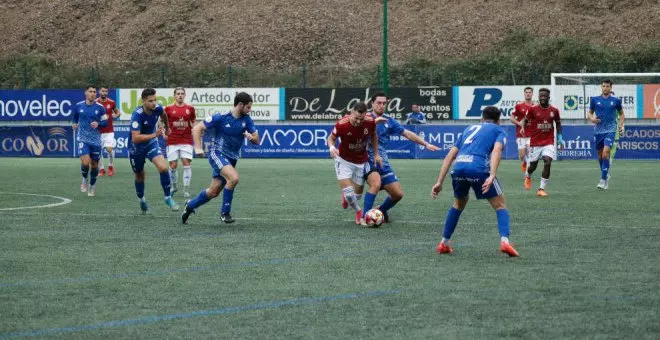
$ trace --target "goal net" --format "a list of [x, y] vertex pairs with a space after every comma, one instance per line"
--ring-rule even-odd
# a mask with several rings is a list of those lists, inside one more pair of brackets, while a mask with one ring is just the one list
[[585, 119], [588, 111], [590, 98], [601, 94], [600, 83], [605, 79], [610, 79], [613, 83], [612, 90], [615, 96], [622, 100], [622, 104], [626, 117], [633, 118], [638, 117], [638, 111], [641, 107], [641, 86], [645, 84], [660, 84], [660, 73], [551, 73], [551, 96], [553, 105], [560, 109], [562, 119]]

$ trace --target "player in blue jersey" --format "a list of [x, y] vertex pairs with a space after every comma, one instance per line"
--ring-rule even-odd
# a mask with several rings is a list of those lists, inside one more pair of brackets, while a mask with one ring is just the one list
[[[83, 179], [80, 188], [81, 192], [87, 192], [88, 196], [95, 196], [95, 186], [97, 178], [99, 172], [98, 165], [102, 149], [101, 133], [98, 129], [108, 125], [108, 118], [104, 107], [96, 102], [96, 89], [93, 85], [88, 85], [85, 90], [85, 100], [77, 103], [74, 108], [72, 122], [74, 130], [77, 130], [76, 141], [78, 145], [78, 151], [81, 162], [81, 171]], [[87, 178], [90, 174], [89, 185]]]
[[[150, 87], [142, 91], [141, 98], [144, 104], [138, 107], [133, 111], [130, 122], [131, 139], [129, 137], [128, 149], [129, 157], [132, 169], [135, 175], [135, 186], [136, 192], [142, 212], [146, 213], [149, 208], [146, 200], [144, 196], [145, 186], [145, 177], [144, 166], [147, 158], [156, 166], [160, 175], [160, 182], [164, 192], [164, 203], [174, 211], [180, 209], [171, 196], [171, 184], [168, 164], [162, 153], [159, 143], [158, 137], [169, 133], [169, 128], [167, 118], [163, 108], [156, 100], [156, 91]], [[163, 125], [158, 127], [159, 117]]]
[[205, 204], [219, 195], [223, 189], [223, 202], [221, 208], [221, 220], [226, 223], [235, 222], [231, 215], [231, 207], [234, 191], [239, 181], [239, 176], [236, 167], [241, 147], [245, 138], [254, 144], [259, 144], [259, 136], [252, 119], [248, 114], [251, 110], [253, 99], [248, 93], [240, 92], [235, 95], [233, 111], [223, 113], [217, 113], [208, 117], [194, 126], [192, 132], [196, 154], [203, 157], [202, 135], [206, 129], [213, 129], [214, 140], [209, 152], [209, 160], [212, 170], [212, 180], [210, 185], [207, 189], [203, 190], [193, 199], [186, 202], [182, 216], [182, 223], [186, 224], [189, 217], [200, 206]]
[[611, 80], [606, 79], [601, 82], [601, 96], [590, 97], [590, 107], [587, 118], [591, 122], [595, 124], [594, 135], [596, 147], [598, 154], [598, 160], [600, 165], [601, 175], [597, 188], [604, 190], [608, 189], [609, 183], [610, 153], [615, 139], [617, 128], [617, 117], [619, 133], [623, 134], [625, 117], [622, 107], [622, 103], [620, 99], [613, 96]]
[[[391, 136], [400, 135], [426, 148], [431, 151], [438, 151], [438, 147], [429, 143], [413, 132], [404, 128], [395, 118], [385, 114], [385, 110], [387, 102], [387, 97], [383, 92], [375, 94], [372, 98], [372, 112], [367, 113], [374, 118], [377, 124], [378, 145], [379, 153], [383, 160], [383, 166], [374, 163], [374, 153], [370, 144], [367, 144], [369, 156], [369, 167], [370, 171], [365, 175], [366, 181], [369, 185], [369, 189], [364, 199], [363, 217], [373, 206], [377, 194], [380, 189], [383, 189], [389, 194], [378, 208], [384, 215], [384, 221], [389, 223], [389, 210], [397, 204], [402, 199], [404, 194], [400, 183], [393, 168], [391, 167], [387, 153], [387, 146]], [[364, 186], [358, 186], [355, 191], [359, 201], [362, 194]], [[342, 206], [347, 207], [344, 199], [342, 199]]]
[[470, 189], [472, 189], [477, 199], [487, 199], [496, 212], [499, 232], [501, 237], [500, 251], [512, 257], [518, 257], [518, 253], [509, 242], [509, 215], [501, 187], [496, 176], [496, 172], [500, 162], [505, 141], [506, 132], [499, 125], [501, 113], [496, 106], [488, 106], [483, 111], [481, 124], [472, 125], [466, 128], [456, 143], [450, 150], [444, 160], [437, 182], [432, 188], [431, 194], [434, 199], [438, 196], [442, 189], [442, 184], [454, 160], [455, 164], [451, 174], [454, 193], [454, 201], [447, 214], [444, 228], [443, 237], [437, 248], [437, 252], [441, 254], [454, 252], [449, 243], [461, 214], [468, 202]]

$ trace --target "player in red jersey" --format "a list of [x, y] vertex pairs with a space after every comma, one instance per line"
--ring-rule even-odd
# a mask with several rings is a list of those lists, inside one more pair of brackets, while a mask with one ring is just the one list
[[[362, 186], [364, 182], [364, 175], [369, 172], [367, 145], [369, 141], [374, 151], [374, 161], [382, 167], [382, 159], [378, 153], [378, 138], [375, 132], [376, 128], [375, 120], [370, 116], [366, 116], [367, 104], [360, 102], [354, 106], [350, 114], [338, 120], [327, 141], [331, 158], [335, 158], [335, 170], [343, 195], [350, 206], [356, 211], [355, 218], [356, 225], [362, 224], [362, 213], [355, 192], [355, 186]], [[337, 138], [341, 139], [339, 149], [335, 145]]]
[[[121, 114], [116, 105], [115, 101], [109, 98], [108, 97], [109, 87], [100, 87], [99, 90], [100, 97], [95, 100], [106, 108], [106, 113], [108, 117], [108, 125], [99, 129], [102, 141], [102, 147], [106, 150], [109, 160], [108, 176], [114, 176], [114, 160], [115, 154], [114, 147], [116, 146], [116, 142], [114, 135], [113, 119], [119, 119]], [[103, 151], [102, 149], [99, 164], [99, 176], [104, 176], [105, 174], [103, 155]]]
[[546, 197], [549, 195], [545, 192], [545, 188], [550, 177], [550, 172], [552, 160], [556, 159], [556, 150], [554, 134], [556, 124], [557, 134], [557, 145], [561, 146], [563, 142], [562, 137], [562, 131], [559, 112], [557, 108], [549, 104], [550, 96], [550, 91], [546, 88], [539, 89], [539, 104], [532, 107], [527, 113], [522, 123], [521, 134], [527, 130], [530, 140], [530, 151], [528, 157], [529, 165], [525, 174], [525, 180], [524, 185], [526, 190], [531, 189], [531, 177], [537, 166], [539, 159], [543, 159], [544, 165], [543, 171], [541, 177], [540, 187], [537, 192], [537, 196], [542, 197]]
[[527, 113], [535, 103], [532, 101], [533, 93], [533, 87], [524, 87], [524, 101], [516, 104], [511, 114], [511, 122], [516, 125], [516, 139], [519, 156], [521, 163], [522, 173], [526, 172], [528, 162], [526, 158], [529, 151], [530, 144], [530, 140], [529, 136], [521, 133], [522, 121]]
[[170, 133], [167, 137], [167, 158], [170, 168], [170, 174], [172, 185], [172, 194], [177, 191], [177, 175], [178, 159], [181, 159], [183, 166], [183, 182], [184, 198], [190, 198], [189, 189], [192, 174], [191, 165], [191, 161], [193, 157], [193, 147], [192, 128], [196, 121], [195, 111], [194, 107], [184, 102], [185, 96], [185, 90], [182, 86], [174, 89], [175, 103], [169, 105], [165, 108], [165, 112], [168, 118]]

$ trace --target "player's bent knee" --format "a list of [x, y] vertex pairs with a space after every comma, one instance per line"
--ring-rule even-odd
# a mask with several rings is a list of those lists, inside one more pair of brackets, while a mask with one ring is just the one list
[[469, 201], [469, 197], [464, 197], [466, 198], [455, 198], [453, 204], [453, 208], [461, 211], [464, 210], [467, 205], [468, 199]]

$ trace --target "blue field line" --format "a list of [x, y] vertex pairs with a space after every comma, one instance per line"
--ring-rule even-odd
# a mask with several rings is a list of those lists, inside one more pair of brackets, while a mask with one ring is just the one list
[[0, 339], [19, 337], [48, 336], [56, 334], [96, 330], [108, 328], [123, 327], [150, 324], [165, 321], [181, 319], [187, 319], [196, 317], [233, 314], [248, 311], [278, 308], [289, 306], [309, 305], [323, 303], [340, 300], [345, 300], [370, 297], [378, 297], [398, 294], [402, 292], [401, 290], [378, 290], [359, 293], [349, 293], [337, 295], [314, 297], [298, 298], [265, 302], [249, 305], [226, 307], [215, 309], [160, 315], [155, 315], [131, 319], [115, 320], [94, 324], [33, 330], [19, 331], [0, 334]]
[[389, 253], [404, 253], [421, 250], [427, 250], [428, 247], [420, 248], [393, 248], [373, 249], [364, 251], [346, 252], [308, 257], [290, 258], [280, 258], [234, 263], [224, 263], [207, 266], [197, 266], [167, 269], [158, 271], [148, 271], [128, 273], [122, 273], [105, 276], [94, 276], [54, 279], [48, 280], [38, 280], [24, 281], [12, 283], [0, 283], [0, 288], [24, 287], [29, 286], [45, 286], [75, 283], [82, 283], [94, 281], [118, 279], [165, 276], [173, 274], [240, 268], [298, 263], [317, 260], [323, 261], [327, 261], [345, 257], [369, 256], [378, 254]]

